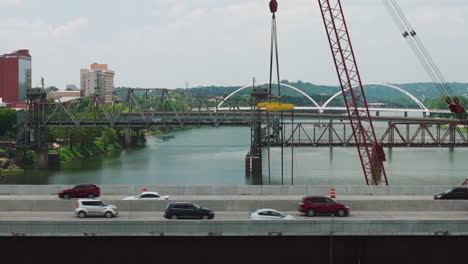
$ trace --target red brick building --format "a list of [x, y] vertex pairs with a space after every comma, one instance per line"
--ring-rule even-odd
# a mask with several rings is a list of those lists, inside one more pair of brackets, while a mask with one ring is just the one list
[[31, 88], [31, 57], [28, 50], [19, 50], [10, 54], [0, 55], [0, 97], [8, 106], [14, 108], [24, 108], [26, 105], [26, 93], [27, 89]]

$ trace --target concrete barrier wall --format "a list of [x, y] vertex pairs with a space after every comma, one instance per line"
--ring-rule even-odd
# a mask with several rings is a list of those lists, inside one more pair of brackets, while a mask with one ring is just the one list
[[[339, 185], [335, 186], [321, 185], [299, 185], [289, 186], [265, 185], [261, 186], [255, 185], [214, 185], [210, 186], [180, 185], [176, 186], [170, 185], [100, 185], [103, 194], [112, 195], [133, 195], [141, 192], [143, 188], [163, 194], [174, 195], [302, 195], [328, 195], [331, 188], [335, 188], [338, 196], [341, 195], [432, 195], [450, 188], [454, 186], [438, 185], [395, 185], [387, 186]], [[54, 194], [63, 189], [70, 188], [74, 185], [0, 185], [0, 195], [47, 195]]]
[[[468, 211], [468, 201], [440, 200], [374, 200], [336, 200], [339, 202], [349, 205], [352, 211], [396, 211], [413, 211], [417, 212], [424, 211]], [[223, 211], [233, 212], [240, 211], [252, 211], [261, 208], [273, 208], [282, 211], [297, 211], [298, 207], [298, 201], [294, 200], [191, 200], [198, 205], [212, 209], [216, 212]], [[68, 212], [72, 213], [77, 201], [57, 199], [58, 200], [0, 200], [0, 211], [39, 212]], [[104, 200], [107, 202], [116, 205], [120, 211], [137, 212], [163, 212], [166, 206], [171, 201], [134, 201], [112, 200]]]
[[309, 221], [213, 221], [133, 221], [64, 221], [0, 221], [0, 236], [163, 236], [208, 236], [212, 235], [219, 236], [274, 236], [278, 235], [289, 236], [328, 236], [332, 235], [341, 236], [422, 236], [447, 235], [468, 235], [468, 221], [457, 220], [371, 220], [350, 221], [335, 219]]

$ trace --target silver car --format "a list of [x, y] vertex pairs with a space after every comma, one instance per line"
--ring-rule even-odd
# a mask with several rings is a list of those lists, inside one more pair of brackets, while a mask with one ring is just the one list
[[262, 208], [264, 209], [259, 209], [250, 213], [249, 216], [251, 220], [292, 220], [296, 219], [292, 216], [274, 209]]
[[78, 217], [83, 218], [89, 216], [104, 216], [108, 218], [114, 217], [118, 215], [118, 210], [116, 206], [104, 203], [102, 201], [95, 199], [79, 199], [76, 204], [75, 213]]

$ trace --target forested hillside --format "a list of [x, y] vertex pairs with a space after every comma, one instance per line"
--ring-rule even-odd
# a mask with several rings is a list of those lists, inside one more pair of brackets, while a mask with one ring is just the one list
[[[397, 90], [386, 87], [369, 85], [365, 87], [366, 96], [369, 103], [385, 103], [387, 107], [416, 107], [416, 104], [408, 97]], [[310, 96], [320, 105], [333, 95], [340, 91], [339, 86], [329, 86], [319, 85], [307, 82], [298, 81], [294, 83], [283, 79], [282, 83], [293, 86], [301, 90]], [[436, 105], [431, 102], [435, 100], [440, 101], [442, 96], [433, 83], [409, 83], [407, 84], [392, 84], [407, 91], [427, 105], [429, 104]], [[217, 97], [221, 96], [225, 97], [242, 86], [219, 86], [214, 85], [210, 86], [200, 86], [187, 89], [193, 94], [198, 94], [209, 97]], [[281, 92], [284, 98], [283, 102], [306, 106], [311, 104], [306, 98], [296, 91], [282, 86]], [[449, 83], [454, 93], [461, 98], [468, 96], [468, 83]], [[251, 89], [249, 88], [240, 92], [230, 100], [236, 100], [238, 105], [248, 105]], [[330, 104], [333, 105], [342, 105], [342, 99], [339, 97]], [[273, 93], [277, 95], [277, 88], [273, 86]], [[178, 87], [177, 91], [185, 91], [186, 89]]]

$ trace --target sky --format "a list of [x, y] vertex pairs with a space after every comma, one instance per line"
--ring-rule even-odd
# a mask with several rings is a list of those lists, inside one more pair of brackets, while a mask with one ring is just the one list
[[[253, 76], [259, 81], [266, 81], [269, 77], [269, 64], [271, 15], [268, 8], [268, 0], [82, 0], [78, 1], [50, 0], [0, 0], [0, 54], [9, 53], [18, 49], [29, 49], [32, 56], [33, 86], [39, 85], [41, 76], [45, 78], [46, 86], [56, 86], [63, 90], [67, 84], [79, 85], [79, 70], [95, 62], [108, 64], [116, 73], [113, 85], [148, 88], [169, 88], [190, 87], [212, 85], [235, 86], [250, 84]], [[342, 3], [363, 82], [378, 82], [401, 83], [430, 81], [385, 9], [381, 0], [343, 0]], [[326, 37], [317, 0], [278, 0], [279, 6], [277, 15], [280, 73], [282, 80], [311, 82], [326, 85], [337, 85], [338, 81]], [[448, 81], [468, 82], [468, 0], [399, 0], [400, 5]]]

